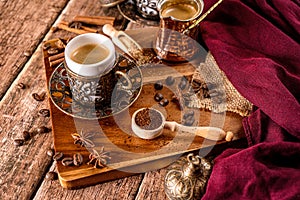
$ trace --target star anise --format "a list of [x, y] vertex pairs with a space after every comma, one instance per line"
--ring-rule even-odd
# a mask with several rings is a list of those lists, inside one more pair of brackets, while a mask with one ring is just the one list
[[93, 149], [93, 151], [89, 156], [90, 161], [87, 163], [88, 165], [93, 163], [94, 161], [94, 168], [102, 168], [106, 166], [108, 158], [109, 159], [111, 159], [111, 157], [107, 155], [110, 152], [105, 152], [104, 149], [104, 147], [102, 147], [100, 152], [96, 151], [98, 150]]
[[95, 145], [91, 139], [89, 138], [92, 138], [95, 134], [91, 132], [83, 132], [83, 131], [82, 129], [80, 133], [75, 133], [71, 134], [71, 135], [74, 140], [74, 144], [78, 144], [82, 146], [82, 147], [91, 148], [95, 146]]

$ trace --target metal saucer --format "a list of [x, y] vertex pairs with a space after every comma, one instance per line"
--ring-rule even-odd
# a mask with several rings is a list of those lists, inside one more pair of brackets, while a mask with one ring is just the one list
[[[118, 68], [128, 74], [131, 79], [133, 86], [130, 90], [125, 90], [122, 86], [122, 79], [119, 79], [114, 89], [112, 96], [111, 104], [109, 106], [93, 107], [87, 107], [83, 106], [80, 102], [73, 101], [71, 92], [66, 71], [63, 62], [55, 69], [51, 76], [49, 80], [49, 89], [48, 87], [50, 98], [53, 103], [59, 110], [68, 115], [76, 118], [87, 119], [100, 119], [112, 116], [123, 111], [127, 109], [136, 101], [140, 94], [142, 89], [143, 82], [142, 77], [142, 73], [139, 67], [132, 61], [123, 55], [118, 55]], [[127, 65], [123, 66], [125, 62]]]

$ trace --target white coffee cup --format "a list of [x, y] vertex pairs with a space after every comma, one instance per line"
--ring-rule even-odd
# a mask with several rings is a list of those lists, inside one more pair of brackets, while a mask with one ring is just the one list
[[[103, 74], [105, 74], [111, 70], [114, 66], [116, 59], [116, 55], [115, 48], [111, 40], [107, 37], [101, 34], [95, 33], [85, 33], [87, 34], [82, 34], [73, 38], [66, 46], [65, 49], [65, 61], [69, 69], [75, 73], [82, 76], [97, 76]], [[72, 59], [71, 58], [72, 53], [77, 49], [88, 44], [102, 45], [105, 47], [109, 50], [108, 55], [102, 60], [101, 61], [90, 64], [83, 64], [76, 62]]]

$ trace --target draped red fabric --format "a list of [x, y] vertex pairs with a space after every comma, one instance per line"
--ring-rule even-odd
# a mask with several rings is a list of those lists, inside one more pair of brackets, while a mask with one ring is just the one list
[[[215, 164], [203, 199], [300, 199], [300, 72], [300, 0], [224, 0], [200, 25], [201, 38], [231, 82], [241, 94], [254, 104], [254, 109], [251, 115], [242, 121], [249, 145], [246, 149], [228, 149], [215, 159]], [[205, 11], [217, 0], [205, 0]]]

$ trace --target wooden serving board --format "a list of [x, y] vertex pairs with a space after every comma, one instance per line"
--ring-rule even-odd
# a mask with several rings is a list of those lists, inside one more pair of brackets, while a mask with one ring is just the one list
[[[59, 160], [57, 163], [57, 170], [62, 187], [72, 189], [91, 185], [132, 175], [136, 173], [140, 173], [165, 167], [184, 153], [200, 150], [201, 154], [205, 155], [212, 150], [218, 148], [222, 150], [229, 143], [225, 141], [221, 141], [217, 142], [208, 140], [188, 134], [175, 133], [165, 129], [160, 137], [152, 140], [144, 140], [135, 136], [131, 129], [131, 115], [138, 109], [144, 107], [154, 107], [160, 109], [166, 116], [168, 121], [173, 121], [182, 122], [183, 111], [179, 109], [177, 105], [170, 101], [175, 92], [171, 88], [165, 87], [160, 91], [170, 102], [167, 106], [163, 107], [159, 105], [154, 99], [154, 95], [158, 92], [153, 85], [158, 80], [164, 81], [167, 76], [171, 75], [178, 76], [178, 74], [190, 77], [194, 71], [193, 65], [184, 64], [175, 64], [165, 67], [159, 65], [147, 66], [143, 67], [142, 71], [144, 84], [138, 99], [127, 109], [120, 113], [113, 116], [97, 120], [91, 120], [75, 118], [62, 112], [53, 103], [49, 97], [52, 122], [52, 129], [54, 140], [54, 147], [56, 152], [63, 152], [66, 157], [71, 157], [76, 153], [82, 153], [84, 161], [81, 166], [63, 166]], [[217, 114], [203, 110], [195, 109], [194, 111], [196, 120], [199, 125], [206, 126], [210, 125], [220, 126], [226, 131], [232, 131], [235, 135], [235, 139], [243, 137], [242, 119], [239, 115], [231, 113], [221, 114]], [[103, 146], [111, 158], [108, 163], [107, 167], [95, 169], [93, 165], [86, 164], [89, 160], [89, 155], [92, 150], [75, 144], [71, 134], [81, 131], [95, 133], [93, 140], [95, 145], [94, 149], [100, 151]], [[135, 30], [128, 32], [136, 41], [142, 44], [151, 42], [153, 38], [142, 39], [141, 35], [146, 34], [155, 36], [155, 30], [150, 29], [148, 30]], [[44, 49], [44, 61], [46, 72], [47, 86], [51, 75], [55, 68], [50, 67], [48, 53]], [[171, 67], [174, 74], [170, 73], [170, 67]], [[53, 40], [49, 43], [57, 41]]]

